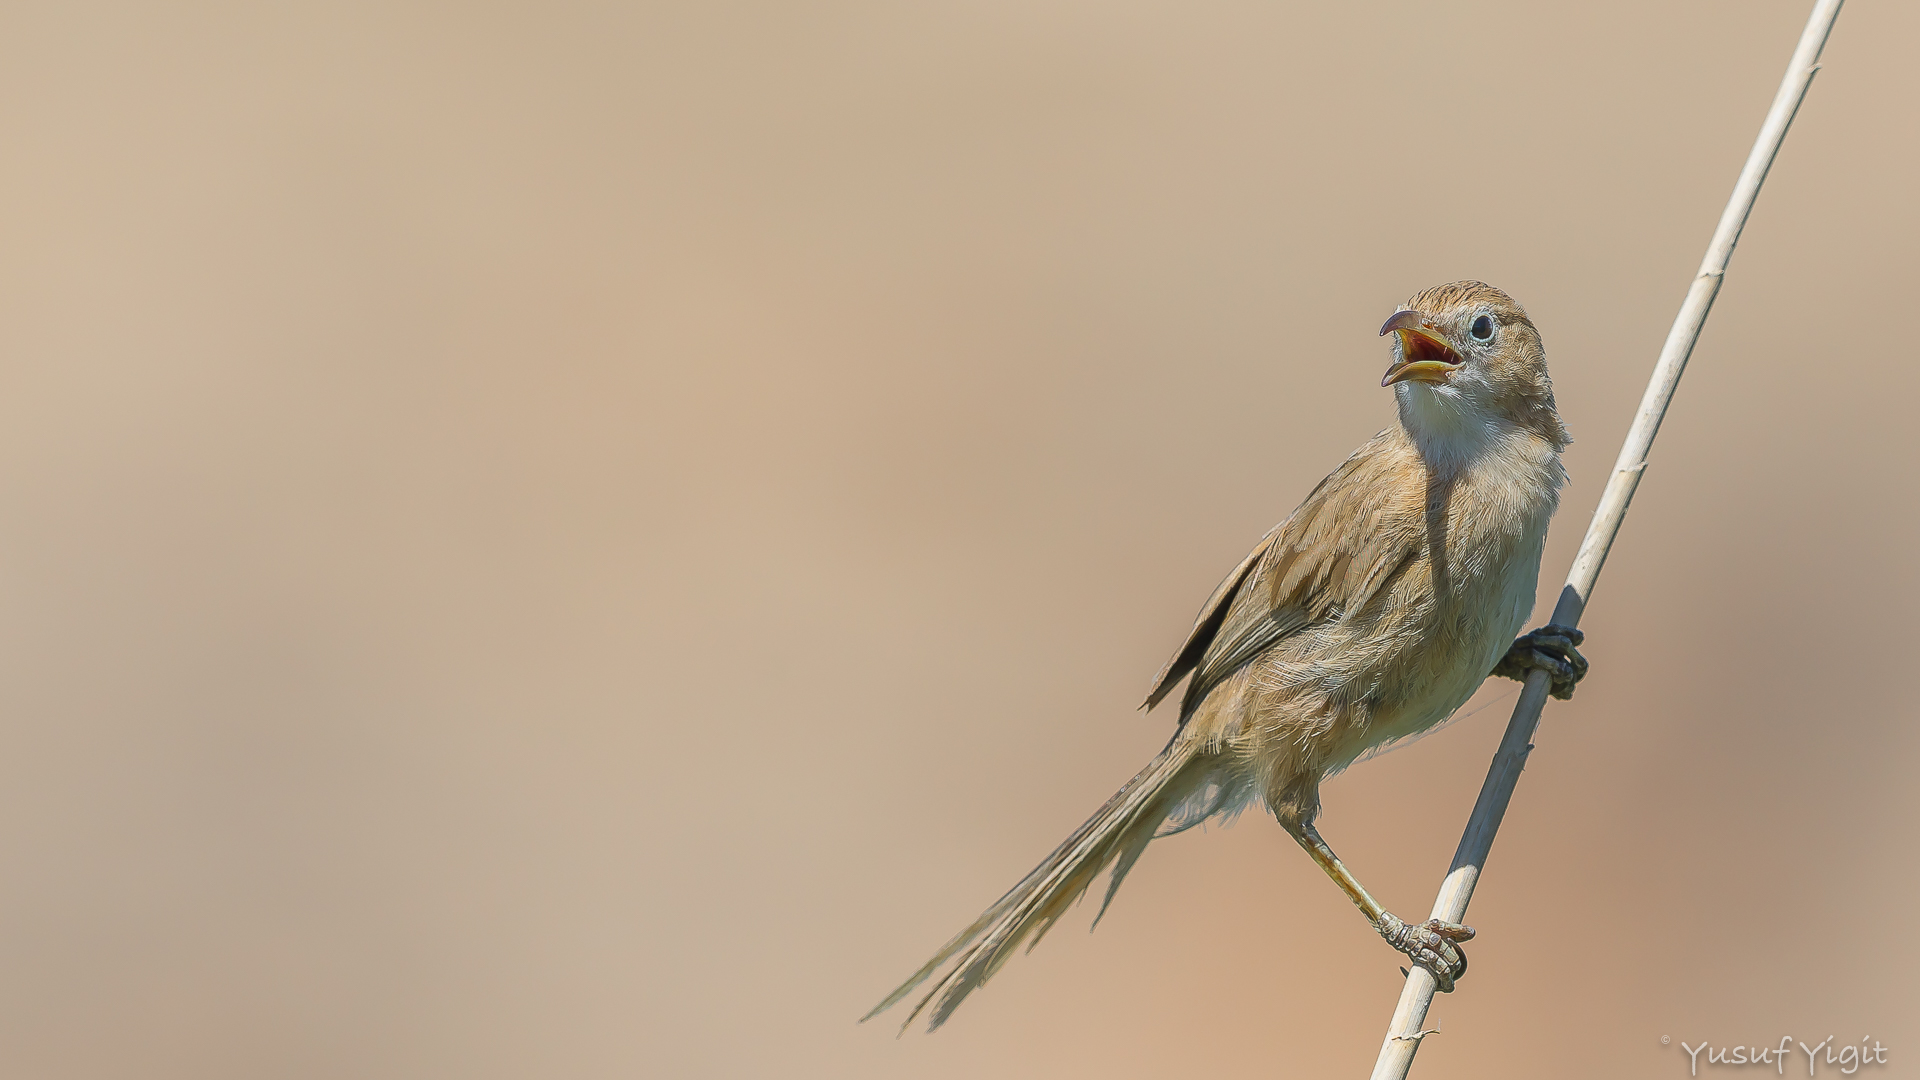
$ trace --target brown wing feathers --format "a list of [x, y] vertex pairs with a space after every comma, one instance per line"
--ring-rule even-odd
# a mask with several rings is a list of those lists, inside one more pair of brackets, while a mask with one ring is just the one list
[[[1407, 560], [1417, 554], [1420, 532], [1399, 519], [1411, 511], [1417, 524], [1418, 507], [1354, 505], [1365, 495], [1399, 491], [1395, 485], [1372, 482], [1358, 474], [1389, 471], [1393, 466], [1376, 438], [1327, 478], [1287, 521], [1274, 529], [1208, 602], [1190, 635], [1157, 682], [1147, 706], [1156, 705], [1189, 670], [1194, 676], [1183, 699], [1183, 721], [1210, 691], [1268, 648], [1307, 626], [1363, 607]], [[1342, 522], [1366, 521], [1363, 529], [1340, 528]]]

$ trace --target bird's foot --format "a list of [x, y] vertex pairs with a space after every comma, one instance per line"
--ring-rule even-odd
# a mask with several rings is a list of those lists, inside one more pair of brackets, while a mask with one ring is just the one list
[[1437, 919], [1416, 925], [1408, 925], [1390, 913], [1383, 913], [1375, 927], [1388, 943], [1434, 976], [1439, 992], [1451, 992], [1467, 968], [1467, 959], [1459, 944], [1473, 938], [1476, 932], [1470, 927]]
[[1576, 684], [1587, 674], [1589, 663], [1575, 648], [1584, 641], [1584, 634], [1576, 628], [1550, 624], [1517, 638], [1491, 674], [1524, 682], [1532, 669], [1547, 671], [1552, 680], [1550, 693], [1553, 697], [1564, 700], [1571, 698]]

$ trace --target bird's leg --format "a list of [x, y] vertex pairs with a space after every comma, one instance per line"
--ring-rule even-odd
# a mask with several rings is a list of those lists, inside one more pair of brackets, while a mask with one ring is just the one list
[[1320, 836], [1311, 822], [1290, 822], [1283, 817], [1280, 822], [1331, 879], [1347, 894], [1378, 933], [1392, 946], [1434, 975], [1439, 991], [1451, 992], [1457, 979], [1464, 975], [1468, 960], [1458, 944], [1471, 939], [1475, 933], [1471, 927], [1435, 919], [1416, 925], [1409, 925], [1386, 910], [1370, 895]]
[[1551, 696], [1563, 700], [1570, 699], [1577, 683], [1587, 674], [1589, 663], [1575, 648], [1584, 641], [1584, 634], [1576, 628], [1549, 623], [1518, 638], [1490, 674], [1525, 682], [1531, 669], [1545, 670], [1552, 678]]

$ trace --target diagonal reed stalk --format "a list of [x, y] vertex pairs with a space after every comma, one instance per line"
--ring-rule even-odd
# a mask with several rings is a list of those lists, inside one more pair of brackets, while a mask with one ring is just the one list
[[[1659, 357], [1641, 403], [1550, 620], [1565, 627], [1577, 625], [1642, 474], [1654, 438], [1723, 279], [1731, 255], [1769, 169], [1819, 66], [1818, 60], [1843, 0], [1817, 0], [1777, 93]], [[1550, 676], [1537, 669], [1528, 676], [1430, 916], [1451, 922], [1463, 922], [1468, 904], [1527, 757], [1550, 687]], [[1429, 971], [1415, 966], [1409, 973], [1373, 1071], [1371, 1080], [1404, 1080], [1423, 1037], [1422, 1027], [1437, 985]]]

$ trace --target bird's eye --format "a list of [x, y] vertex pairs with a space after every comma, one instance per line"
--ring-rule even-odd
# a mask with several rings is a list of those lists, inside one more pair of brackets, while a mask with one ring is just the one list
[[1476, 340], [1485, 342], [1492, 338], [1494, 330], [1494, 324], [1492, 318], [1488, 315], [1483, 314], [1475, 319], [1470, 327], [1470, 334]]

